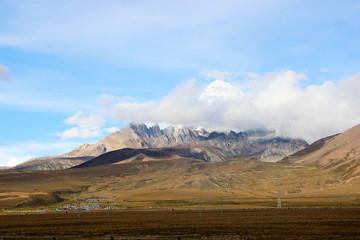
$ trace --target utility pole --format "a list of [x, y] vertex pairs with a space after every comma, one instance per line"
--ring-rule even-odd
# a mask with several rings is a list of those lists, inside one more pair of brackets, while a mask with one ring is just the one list
[[278, 199], [277, 208], [281, 208], [281, 194], [279, 189], [278, 191]]

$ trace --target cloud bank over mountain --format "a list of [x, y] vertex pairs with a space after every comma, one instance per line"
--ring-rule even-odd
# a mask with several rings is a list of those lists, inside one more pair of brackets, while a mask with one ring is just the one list
[[156, 101], [137, 101], [131, 100], [105, 101], [109, 96], [104, 95], [101, 101], [106, 109], [107, 115], [123, 123], [131, 121], [142, 122], [163, 123], [190, 126], [200, 126], [222, 130], [226, 129], [241, 130], [256, 128], [264, 128], [276, 131], [278, 135], [293, 137], [300, 137], [310, 142], [322, 137], [342, 131], [360, 122], [360, 110], [357, 105], [360, 101], [360, 97], [356, 90], [360, 88], [360, 73], [342, 80], [337, 84], [331, 81], [327, 81], [319, 85], [312, 84], [305, 87], [301, 86], [302, 81], [308, 81], [305, 74], [289, 70], [281, 70], [262, 74], [248, 74], [246, 78], [240, 81], [228, 81], [216, 80], [206, 85], [198, 85], [196, 79], [191, 79], [175, 88], [167, 95]]

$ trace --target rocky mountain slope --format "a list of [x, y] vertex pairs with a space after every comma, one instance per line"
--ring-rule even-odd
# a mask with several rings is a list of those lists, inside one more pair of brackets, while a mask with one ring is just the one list
[[[30, 170], [40, 169], [45, 170], [62, 169], [74, 166], [92, 158], [99, 156], [107, 152], [125, 148], [140, 149], [163, 148], [178, 146], [189, 149], [195, 158], [213, 162], [223, 161], [227, 159], [243, 157], [266, 162], [276, 162], [287, 156], [305, 148], [307, 144], [304, 140], [279, 137], [275, 137], [275, 132], [260, 130], [254, 130], [236, 133], [233, 130], [228, 133], [211, 131], [202, 128], [194, 129], [196, 128], [177, 127], [171, 126], [161, 130], [158, 124], [149, 128], [144, 124], [131, 123], [119, 131], [109, 135], [95, 144], [84, 144], [68, 153], [57, 156], [34, 159], [25, 163], [28, 165], [20, 164], [13, 169], [18, 170], [26, 170], [27, 166], [32, 163]], [[65, 159], [67, 164], [60, 165]], [[201, 159], [198, 155], [202, 155]], [[56, 161], [58, 165], [54, 164]]]
[[111, 134], [93, 145], [87, 145], [77, 152], [77, 156], [97, 156], [102, 153], [124, 148], [135, 148], [133, 149], [171, 147], [185, 144], [200, 151], [205, 151], [209, 157], [208, 161], [221, 161], [227, 158], [242, 157], [249, 157], [261, 154], [259, 160], [269, 162], [276, 162], [287, 156], [300, 150], [308, 145], [304, 140], [275, 137], [275, 132], [260, 130], [255, 130], [236, 133], [233, 130], [228, 133], [211, 131], [201, 128], [198, 129], [172, 126], [161, 130], [158, 125], [148, 128], [145, 124], [139, 124], [131, 123], [120, 131]]
[[70, 168], [85, 162], [93, 158], [95, 158], [90, 156], [78, 157], [71, 157], [65, 158], [67, 157], [52, 156], [54, 157], [46, 157], [31, 159], [27, 161], [12, 168], [13, 170], [22, 171], [43, 170], [60, 170]]
[[355, 178], [360, 178], [360, 124], [342, 133], [325, 138], [324, 138], [317, 141], [308, 147], [282, 160], [285, 163], [291, 163], [301, 165], [307, 165], [312, 164], [327, 172], [336, 172], [342, 175], [342, 179], [349, 181]]

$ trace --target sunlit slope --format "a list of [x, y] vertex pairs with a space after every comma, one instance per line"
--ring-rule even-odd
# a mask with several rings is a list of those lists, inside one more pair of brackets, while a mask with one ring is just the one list
[[[115, 164], [92, 167], [53, 171], [0, 174], [0, 207], [10, 207], [30, 201], [28, 195], [48, 195], [54, 193], [71, 202], [75, 202], [79, 198], [99, 196], [114, 201], [121, 201], [125, 199], [136, 201], [146, 201], [170, 199], [178, 200], [185, 199], [195, 200], [201, 197], [206, 198], [240, 198], [247, 199], [276, 198], [279, 189], [284, 197], [293, 199], [299, 203], [303, 202], [303, 198], [310, 199], [312, 203], [326, 199], [333, 198], [330, 202], [345, 201], [349, 204], [357, 204], [359, 181], [354, 181], [347, 183], [342, 182], [336, 173], [324, 173], [315, 167], [309, 166], [298, 166], [290, 164], [266, 163], [242, 159], [226, 162], [209, 163], [204, 161], [176, 156], [159, 159], [146, 157], [141, 155], [120, 164]], [[37, 201], [41, 204], [45, 202]]]
[[343, 181], [351, 181], [360, 177], [360, 124], [343, 133], [325, 138], [318, 141], [301, 151], [283, 160], [283, 162], [291, 163], [299, 165], [307, 165], [311, 164], [320, 168], [324, 172], [333, 172], [339, 175]]

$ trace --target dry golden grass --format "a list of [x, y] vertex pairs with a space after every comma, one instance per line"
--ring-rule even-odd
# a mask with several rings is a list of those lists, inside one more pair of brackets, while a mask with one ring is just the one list
[[[77, 198], [94, 197], [104, 197], [115, 205], [130, 207], [147, 207], [152, 206], [156, 200], [186, 200], [195, 204], [200, 198], [207, 199], [237, 199], [236, 207], [250, 206], [267, 207], [273, 207], [276, 203], [278, 190], [282, 192], [283, 203], [289, 206], [359, 206], [360, 186], [359, 178], [348, 182], [335, 172], [324, 172], [313, 166], [296, 166], [288, 164], [272, 163], [266, 163], [244, 160], [235, 160], [230, 162], [214, 163], [207, 163], [197, 160], [180, 158], [166, 160], [133, 162], [121, 164], [87, 168], [56, 171], [13, 173], [0, 173], [0, 208], [8, 208], [29, 201], [28, 195], [41, 195], [55, 192], [69, 203], [76, 202]], [[129, 200], [126, 205], [123, 200]]]

